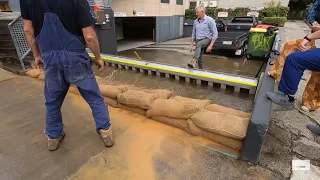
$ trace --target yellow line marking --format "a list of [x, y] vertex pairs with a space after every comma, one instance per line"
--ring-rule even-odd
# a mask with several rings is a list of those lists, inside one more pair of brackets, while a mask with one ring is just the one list
[[[251, 86], [256, 87], [257, 87], [257, 83], [244, 82], [244, 81], [227, 78], [206, 75], [194, 73], [195, 72], [187, 72], [179, 70], [172, 69], [151, 65], [140, 63], [133, 62], [129, 62], [125, 60], [112, 58], [110, 57], [102, 57], [103, 60], [112, 61], [126, 64], [138, 66], [144, 67], [161, 70], [165, 70], [165, 71], [178, 73], [195, 76], [212, 79], [229, 82], [234, 83]], [[90, 54], [90, 57], [92, 58], [96, 57], [94, 55]]]
[[134, 51], [135, 54], [141, 61], [142, 59], [136, 51]]

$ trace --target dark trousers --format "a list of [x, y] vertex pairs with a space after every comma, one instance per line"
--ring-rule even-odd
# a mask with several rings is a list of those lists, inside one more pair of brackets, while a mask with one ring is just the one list
[[205, 50], [208, 45], [210, 44], [211, 40], [207, 38], [199, 40], [196, 40], [196, 47], [193, 59], [196, 60], [197, 60], [199, 69], [202, 69], [203, 67], [202, 58]]

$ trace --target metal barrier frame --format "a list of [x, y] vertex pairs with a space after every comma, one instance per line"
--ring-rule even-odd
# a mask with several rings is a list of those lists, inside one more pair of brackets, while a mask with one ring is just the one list
[[[128, 58], [110, 55], [102, 54], [101, 56], [103, 60], [107, 62], [108, 65], [112, 66], [116, 66], [122, 68], [140, 71], [142, 73], [146, 72], [150, 75], [155, 74], [160, 76], [162, 75], [168, 77], [173, 76], [176, 80], [180, 80], [180, 78], [185, 78], [185, 82], [190, 82], [191, 79], [195, 79], [197, 84], [202, 84], [203, 81], [208, 83], [208, 86], [213, 87], [215, 83], [220, 85], [221, 89], [225, 89], [229, 86], [234, 87], [234, 92], [240, 92], [241, 89], [245, 89], [249, 90], [249, 94], [255, 94], [257, 85], [258, 85], [258, 80], [255, 78], [250, 78], [241, 76], [237, 76], [229, 74], [216, 72], [206, 71], [175, 66], [158, 63], [147, 61], [139, 60]], [[90, 57], [94, 59], [94, 55], [91, 53], [89, 53]]]
[[[266, 73], [264, 73], [263, 77], [261, 78], [261, 82], [259, 82], [259, 86], [257, 91], [255, 103], [252, 113], [251, 117], [244, 142], [242, 152], [242, 158], [251, 162], [252, 163], [257, 163], [261, 152], [268, 129], [270, 121], [272, 104], [271, 100], [268, 99], [266, 95], [267, 92], [273, 92], [274, 88], [275, 80]], [[280, 51], [281, 45], [281, 37], [283, 33], [283, 29], [280, 29], [278, 35], [277, 35], [273, 46], [273, 50]], [[272, 57], [268, 59], [268, 64], [265, 71], [268, 72], [272, 65], [271, 63], [277, 59], [279, 55], [277, 55]]]
[[[23, 23], [22, 20], [22, 18], [20, 14], [18, 17], [13, 20], [13, 21], [8, 24], [8, 26], [12, 39], [13, 40], [16, 51], [21, 65], [24, 71], [25, 69], [26, 71], [25, 65], [23, 61], [27, 55], [31, 52], [31, 48], [29, 47], [24, 34], [23, 24], [21, 29], [19, 29], [19, 30], [23, 31], [19, 33], [24, 37], [23, 40], [23, 41], [18, 39], [20, 38], [14, 33], [15, 29], [12, 27], [16, 24], [14, 23]], [[23, 51], [22, 46], [26, 46], [30, 48], [29, 49], [25, 51]], [[20, 21], [22, 22], [19, 22]]]

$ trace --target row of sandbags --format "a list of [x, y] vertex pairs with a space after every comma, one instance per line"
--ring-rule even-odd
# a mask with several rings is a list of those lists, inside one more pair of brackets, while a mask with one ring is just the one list
[[[113, 107], [128, 110], [140, 114], [157, 121], [182, 129], [191, 134], [203, 137], [227, 146], [236, 150], [240, 150], [242, 146], [242, 142], [245, 136], [251, 114], [221, 106], [216, 104], [211, 104], [210, 100], [202, 100], [187, 98], [179, 96], [172, 97], [173, 92], [166, 90], [151, 90], [138, 88], [133, 86], [123, 85], [115, 85], [109, 84], [99, 77], [96, 77], [99, 87], [104, 98], [105, 103]], [[25, 73], [28, 75], [35, 78], [43, 79], [44, 77], [40, 71], [32, 70]], [[80, 94], [78, 90], [75, 86], [71, 86], [69, 91], [76, 94]]]

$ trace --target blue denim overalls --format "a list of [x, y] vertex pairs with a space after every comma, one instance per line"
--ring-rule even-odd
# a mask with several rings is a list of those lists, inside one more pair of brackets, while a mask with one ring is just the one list
[[[95, 122], [97, 133], [101, 129], [107, 130], [110, 126], [110, 122], [108, 110], [100, 91], [91, 67], [91, 60], [85, 50], [86, 46], [75, 36], [66, 30], [57, 14], [60, 4], [62, 0], [57, 0], [50, 9], [46, 0], [40, 0], [45, 13], [44, 18], [43, 26], [40, 33], [36, 38], [36, 41], [40, 50], [42, 58], [44, 62], [45, 80], [45, 87], [44, 91], [46, 103], [46, 134], [51, 138], [57, 138], [63, 135], [63, 127], [61, 111], [61, 107], [70, 85], [73, 84], [77, 86], [82, 96], [91, 107]], [[73, 121], [77, 121], [77, 119], [72, 119]]]

